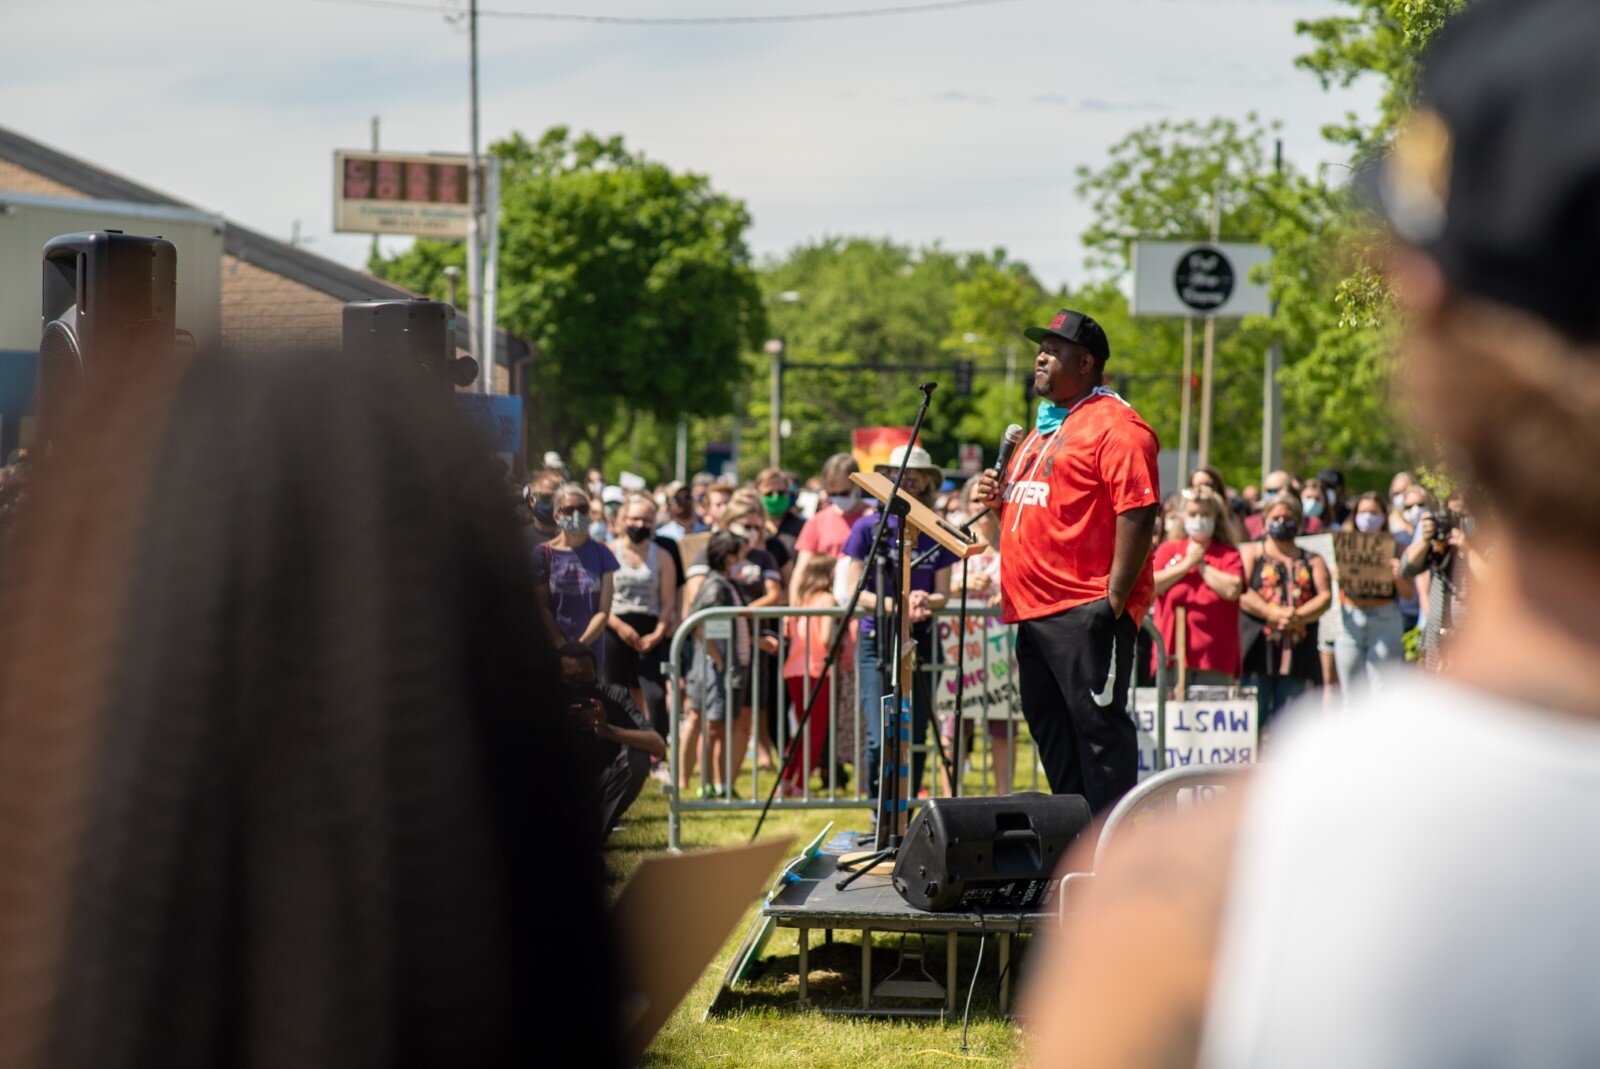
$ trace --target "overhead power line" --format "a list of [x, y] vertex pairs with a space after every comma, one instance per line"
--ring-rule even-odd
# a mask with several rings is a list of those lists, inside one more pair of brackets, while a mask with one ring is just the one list
[[[822, 12], [755, 15], [676, 17], [621, 16], [532, 11], [516, 11], [479, 9], [478, 17], [612, 25], [737, 25], [818, 22], [909, 15], [956, 9], [992, 6], [1020, 0], [935, 0], [930, 2], [883, 7]], [[401, 0], [313, 0], [320, 3], [359, 7], [422, 12], [449, 16], [454, 13], [442, 5]]]

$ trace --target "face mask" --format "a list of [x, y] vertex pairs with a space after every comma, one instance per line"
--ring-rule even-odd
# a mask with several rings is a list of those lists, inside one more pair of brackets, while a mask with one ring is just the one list
[[1371, 512], [1362, 512], [1356, 514], [1354, 521], [1356, 529], [1362, 533], [1376, 533], [1384, 528], [1386, 517], [1382, 514]]
[[551, 495], [538, 495], [533, 500], [531, 511], [535, 519], [540, 523], [547, 526], [555, 525], [555, 515], [554, 500]]
[[1406, 522], [1414, 529], [1419, 522], [1424, 512], [1422, 505], [1413, 505], [1405, 509], [1403, 516]]
[[859, 488], [854, 487], [847, 493], [830, 495], [832, 502], [844, 512], [851, 512], [861, 503], [861, 492]]
[[652, 531], [649, 526], [637, 525], [628, 525], [625, 529], [626, 536], [632, 542], [636, 544], [641, 544], [651, 537]]
[[1317, 497], [1307, 497], [1302, 499], [1303, 512], [1309, 518], [1316, 518], [1322, 515], [1324, 503], [1322, 499]]
[[789, 509], [791, 502], [790, 495], [785, 491], [784, 493], [762, 495], [762, 501], [765, 511], [771, 516], [780, 516]]
[[598, 541], [604, 541], [608, 533], [608, 528], [605, 522], [596, 520], [592, 522], [589, 527], [589, 534], [591, 539]]
[[757, 564], [747, 560], [740, 565], [736, 571], [739, 581], [747, 585], [753, 585], [761, 580], [762, 576], [761, 567]]
[[1185, 517], [1184, 528], [1189, 537], [1196, 539], [1208, 538], [1213, 534], [1215, 527], [1215, 521], [1211, 516]]
[[1298, 522], [1292, 517], [1283, 517], [1269, 521], [1267, 525], [1267, 532], [1272, 539], [1279, 541], [1288, 541], [1293, 539], [1298, 532], [1299, 526]]
[[583, 531], [586, 521], [584, 515], [580, 513], [559, 515], [557, 522], [559, 527], [564, 533], [573, 534]]
[[1392, 506], [1394, 510], [1398, 511], [1403, 508], [1404, 500], [1404, 492], [1393, 494], [1391, 500]]

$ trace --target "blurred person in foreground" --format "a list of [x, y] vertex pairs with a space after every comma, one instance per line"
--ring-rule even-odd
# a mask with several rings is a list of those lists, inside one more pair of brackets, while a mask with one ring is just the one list
[[[585, 1060], [617, 1065], [615, 981], [605, 928], [597, 810], [575, 759], [582, 741], [568, 721], [555, 653], [536, 616], [529, 563], [481, 445], [448, 404], [387, 364], [275, 354], [269, 359], [198, 358], [182, 384], [175, 368], [108, 361], [91, 382], [79, 434], [60, 437], [17, 532], [0, 595], [0, 1065], [51, 1069], [226, 1066], [290, 1069], [421, 1066], [527, 1066], [547, 1060], [552, 1017], [585, 1035]], [[561, 880], [550, 880], [549, 857], [561, 858]]]
[[1478, 0], [1442, 28], [1422, 69], [1420, 105], [1371, 179], [1397, 238], [1387, 265], [1403, 318], [1401, 394], [1422, 441], [1438, 440], [1451, 471], [1465, 483], [1497, 550], [1473, 588], [1473, 614], [1447, 640], [1452, 653], [1441, 676], [1411, 674], [1340, 717], [1299, 716], [1247, 783], [1221, 801], [1145, 827], [1114, 846], [1060, 940], [1045, 950], [1025, 1005], [1035, 1066], [1369, 1067], [1592, 1066], [1600, 1063], [1600, 917], [1592, 902], [1600, 865], [1592, 831], [1600, 813], [1600, 574], [1593, 534], [1600, 526], [1600, 302], [1596, 248], [1600, 246], [1600, 7], [1587, 0]]

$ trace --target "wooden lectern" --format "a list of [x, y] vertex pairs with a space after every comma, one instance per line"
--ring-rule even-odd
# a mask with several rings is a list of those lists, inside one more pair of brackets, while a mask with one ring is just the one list
[[[903, 490], [894, 496], [894, 480], [880, 473], [852, 473], [851, 480], [899, 519], [898, 530], [890, 528], [884, 538], [897, 538], [899, 569], [893, 591], [898, 629], [898, 652], [892, 680], [894, 719], [882, 725], [881, 737], [886, 775], [880, 778], [880, 795], [889, 804], [880, 806], [875, 848], [878, 852], [894, 849], [904, 837], [908, 822], [912, 760], [910, 754], [912, 686], [917, 650], [911, 636], [912, 624], [907, 605], [912, 578], [912, 564], [919, 533], [923, 533], [962, 560], [985, 551], [988, 543], [955, 527]], [[896, 786], [893, 798], [887, 798], [890, 782]]]

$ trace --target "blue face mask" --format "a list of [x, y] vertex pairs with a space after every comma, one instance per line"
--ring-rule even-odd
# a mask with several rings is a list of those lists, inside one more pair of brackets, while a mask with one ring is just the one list
[[1042, 435], [1048, 435], [1059, 429], [1065, 419], [1079, 406], [1096, 397], [1109, 396], [1127, 404], [1112, 389], [1102, 386], [1093, 390], [1089, 395], [1070, 408], [1057, 405], [1041, 397], [1036, 415], [1036, 430]]

